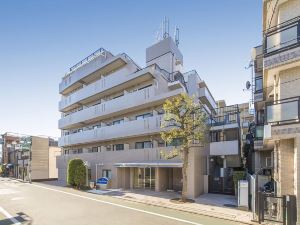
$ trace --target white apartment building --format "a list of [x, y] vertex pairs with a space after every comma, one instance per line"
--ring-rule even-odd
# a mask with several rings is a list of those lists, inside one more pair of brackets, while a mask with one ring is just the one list
[[[126, 53], [115, 55], [104, 49], [98, 50], [71, 68], [69, 72], [63, 77], [58, 89], [62, 97], [58, 107], [62, 116], [58, 123], [62, 135], [58, 143], [63, 149], [63, 155], [57, 158], [58, 172], [59, 181], [66, 182], [68, 160], [75, 158], [80, 158], [87, 162], [89, 169], [89, 179], [93, 181], [103, 176], [110, 177], [112, 188], [147, 188], [159, 191], [170, 189], [175, 190], [181, 190], [182, 183], [181, 176], [182, 161], [179, 157], [168, 160], [163, 157], [161, 153], [169, 151], [175, 146], [180, 144], [180, 140], [176, 140], [168, 146], [160, 137], [160, 128], [163, 112], [162, 105], [166, 99], [178, 95], [183, 92], [193, 95], [204, 105], [206, 110], [211, 113], [217, 106], [215, 101], [204, 81], [200, 79], [196, 71], [183, 72], [183, 56], [171, 37], [167, 37], [146, 49], [146, 68], [140, 68]], [[193, 198], [207, 191], [207, 176], [208, 172], [207, 159], [209, 152], [209, 145], [194, 145], [189, 158], [188, 196]]]

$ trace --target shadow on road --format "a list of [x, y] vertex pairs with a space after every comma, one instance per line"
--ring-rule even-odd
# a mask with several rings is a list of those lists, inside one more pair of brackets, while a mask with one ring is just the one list
[[[21, 223], [23, 225], [30, 225], [32, 224], [32, 220], [29, 217], [29, 216], [22, 212], [20, 212], [16, 214], [18, 215], [12, 218], [16, 219], [19, 223]], [[5, 218], [7, 219], [1, 219], [0, 221], [0, 225], [11, 225], [16, 224], [9, 218]]]

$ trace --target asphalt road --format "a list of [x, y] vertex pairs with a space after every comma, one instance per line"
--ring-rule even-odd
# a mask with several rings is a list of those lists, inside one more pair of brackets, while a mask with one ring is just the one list
[[[71, 189], [64, 187], [60, 187], [42, 183], [35, 183], [29, 184], [5, 178], [0, 178], [0, 225], [22, 224], [43, 225], [185, 225], [189, 224], [198, 225], [232, 225], [239, 224], [234, 222], [203, 216], [142, 204], [130, 202], [109, 196], [97, 195]], [[10, 215], [13, 219], [9, 219]]]

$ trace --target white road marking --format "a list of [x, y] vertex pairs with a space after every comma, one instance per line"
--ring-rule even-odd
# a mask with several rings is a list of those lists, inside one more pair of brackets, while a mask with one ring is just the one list
[[136, 211], [164, 218], [171, 219], [176, 221], [183, 222], [188, 224], [197, 225], [204, 225], [199, 223], [198, 223], [182, 219], [161, 214], [143, 210], [131, 207], [118, 204], [102, 200], [96, 199], [89, 197], [64, 191], [59, 190], [41, 186], [40, 185], [32, 184], [26, 184], [29, 185], [37, 187], [61, 193], [77, 197], [94, 201], [98, 202], [115, 206], [119, 207]]
[[0, 212], [4, 214], [6, 217], [12, 221], [14, 225], [21, 225], [21, 223], [10, 214], [5, 210], [1, 207], [0, 208]]

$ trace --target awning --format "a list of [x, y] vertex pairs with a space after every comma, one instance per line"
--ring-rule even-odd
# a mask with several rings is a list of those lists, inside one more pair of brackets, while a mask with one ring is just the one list
[[119, 167], [152, 167], [169, 168], [175, 167], [177, 168], [181, 168], [183, 164], [182, 162], [174, 162], [170, 161], [158, 162], [151, 162], [147, 161], [149, 162], [131, 162], [115, 163], [114, 166]]

